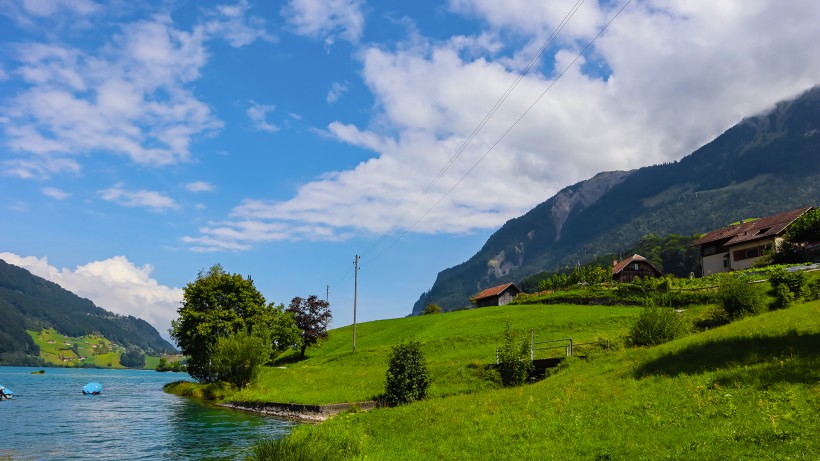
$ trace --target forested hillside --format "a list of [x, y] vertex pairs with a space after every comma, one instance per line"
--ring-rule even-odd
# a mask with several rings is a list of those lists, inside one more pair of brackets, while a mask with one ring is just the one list
[[90, 300], [81, 298], [53, 283], [32, 274], [26, 270], [0, 260], [0, 365], [25, 364], [38, 364], [39, 350], [26, 330], [38, 331], [45, 328], [52, 328], [67, 336], [77, 337], [93, 333], [97, 333], [127, 348], [138, 347], [148, 354], [175, 353], [175, 348], [161, 337], [154, 327], [143, 320], [132, 316], [117, 315], [96, 306]]
[[554, 271], [589, 262], [608, 255], [625, 253], [647, 235], [665, 236], [670, 234], [687, 235], [702, 233], [744, 218], [760, 217], [820, 203], [820, 86], [791, 101], [780, 103], [769, 113], [745, 119], [706, 145], [679, 161], [626, 172], [608, 172], [568, 187], [522, 216], [509, 221], [490, 237], [481, 250], [466, 262], [440, 272], [432, 288], [421, 296], [412, 309], [418, 315], [428, 303], [435, 303], [448, 311], [469, 305], [470, 296], [486, 288], [510, 281], [517, 282], [543, 271]]

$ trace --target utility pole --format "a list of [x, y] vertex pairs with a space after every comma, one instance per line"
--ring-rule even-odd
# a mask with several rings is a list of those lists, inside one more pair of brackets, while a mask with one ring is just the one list
[[329, 285], [326, 285], [326, 302], [330, 303], [329, 302]]
[[355, 254], [354, 265], [354, 295], [353, 330], [353, 351], [355, 354], [356, 348], [356, 326], [357, 328], [356, 319], [357, 295], [357, 285], [359, 265], [359, 256]]

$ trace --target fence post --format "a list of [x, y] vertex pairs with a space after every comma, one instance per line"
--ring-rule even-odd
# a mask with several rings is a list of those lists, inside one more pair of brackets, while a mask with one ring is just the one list
[[569, 348], [568, 344], [566, 347], [565, 345], [565, 353], [567, 357], [570, 355]]
[[534, 360], [534, 329], [531, 329], [531, 339], [530, 358], [531, 362], [535, 361]]
[[499, 365], [500, 363], [499, 353], [499, 349], [497, 346], [496, 351], [496, 365]]
[[572, 338], [569, 338], [569, 355], [572, 356], [573, 354], [573, 343]]

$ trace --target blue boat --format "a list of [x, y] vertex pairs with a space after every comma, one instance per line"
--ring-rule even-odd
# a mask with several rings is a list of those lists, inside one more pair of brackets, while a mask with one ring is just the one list
[[99, 395], [102, 391], [102, 385], [96, 382], [92, 382], [85, 385], [82, 390], [83, 394], [88, 395]]
[[0, 400], [6, 399], [10, 399], [13, 397], [14, 393], [13, 391], [0, 385]]

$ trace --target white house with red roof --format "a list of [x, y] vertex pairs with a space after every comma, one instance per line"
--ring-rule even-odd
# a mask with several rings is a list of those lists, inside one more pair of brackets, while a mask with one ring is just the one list
[[813, 207], [804, 207], [763, 218], [735, 224], [711, 231], [689, 245], [694, 246], [699, 246], [702, 260], [702, 275], [706, 276], [714, 273], [752, 268], [762, 256], [768, 252], [776, 250], [779, 246], [787, 227], [806, 212], [810, 211]]

